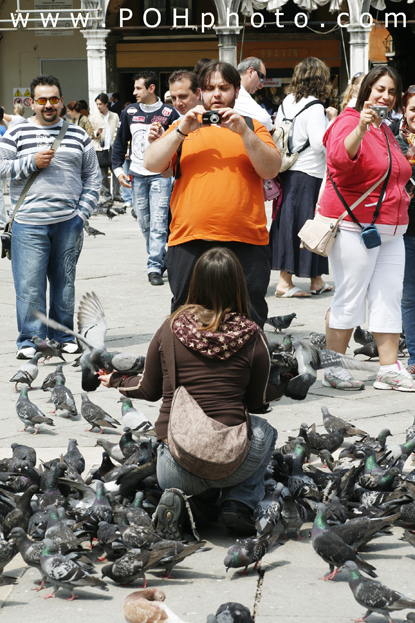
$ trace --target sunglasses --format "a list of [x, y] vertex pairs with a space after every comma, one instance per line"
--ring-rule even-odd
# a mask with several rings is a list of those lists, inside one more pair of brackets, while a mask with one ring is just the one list
[[258, 70], [255, 70], [261, 83], [263, 83], [265, 79], [265, 74]]
[[49, 101], [51, 105], [56, 105], [61, 101], [59, 97], [55, 96], [49, 98], [41, 97], [37, 99], [35, 99], [33, 98], [36, 103], [42, 106], [47, 105], [45, 104]]
[[363, 72], [359, 72], [355, 74], [352, 79], [352, 84], [361, 76], [363, 75]]
[[415, 93], [415, 85], [410, 85], [412, 86], [409, 86], [407, 91], [409, 91], [407, 92], [411, 94]]

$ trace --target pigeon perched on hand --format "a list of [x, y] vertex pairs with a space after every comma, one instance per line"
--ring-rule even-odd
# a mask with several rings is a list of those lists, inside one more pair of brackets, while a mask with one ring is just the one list
[[50, 426], [54, 426], [54, 421], [50, 418], [45, 416], [36, 405], [29, 400], [27, 394], [27, 388], [23, 387], [16, 403], [16, 411], [19, 418], [24, 423], [24, 428], [22, 432], [31, 427], [35, 429], [35, 434], [39, 433], [39, 428], [42, 423]]
[[30, 388], [32, 383], [38, 375], [38, 362], [40, 358], [44, 355], [38, 351], [30, 361], [26, 361], [22, 364], [17, 372], [13, 376], [9, 381], [15, 383], [15, 389], [17, 392], [17, 384], [22, 383], [27, 384]]
[[221, 605], [218, 609], [215, 615], [208, 615], [206, 623], [255, 623], [254, 619], [251, 615], [249, 609], [241, 604], [234, 602], [229, 602]]
[[282, 316], [278, 316], [267, 318], [266, 323], [273, 327], [277, 333], [282, 333], [282, 329], [286, 329], [290, 326], [293, 319], [296, 318], [296, 312], [288, 315]]

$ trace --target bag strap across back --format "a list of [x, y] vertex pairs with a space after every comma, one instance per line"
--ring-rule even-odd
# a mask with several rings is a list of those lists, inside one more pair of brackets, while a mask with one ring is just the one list
[[170, 326], [170, 322], [165, 322], [162, 332], [162, 339], [163, 351], [168, 374], [172, 388], [174, 393], [176, 389], [176, 368], [175, 363], [174, 340], [173, 333]]
[[[14, 219], [17, 212], [27, 195], [32, 185], [37, 177], [42, 171], [44, 169], [40, 169], [32, 173], [32, 174], [28, 179], [19, 198], [13, 211], [12, 216], [10, 222], [10, 226]], [[64, 136], [69, 126], [69, 122], [64, 120], [59, 133], [56, 138], [51, 148], [52, 150], [57, 151]]]

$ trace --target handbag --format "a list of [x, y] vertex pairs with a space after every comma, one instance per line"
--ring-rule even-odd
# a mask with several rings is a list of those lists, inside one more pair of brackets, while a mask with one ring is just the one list
[[104, 150], [98, 151], [96, 152], [100, 168], [107, 168], [111, 167], [111, 149], [105, 149], [107, 150], [102, 149]]
[[244, 461], [250, 448], [251, 442], [248, 436], [248, 429], [249, 413], [245, 412], [246, 420], [241, 424], [234, 426], [228, 426], [206, 415], [195, 399], [188, 392], [184, 386], [176, 387], [176, 375], [174, 345], [174, 338], [169, 323], [165, 322], [162, 332], [162, 343], [168, 374], [174, 393], [170, 413], [167, 438], [169, 450], [175, 461], [184, 469], [197, 477], [210, 480], [221, 480], [234, 474]]
[[[337, 219], [321, 216], [318, 212], [313, 219], [307, 220], [298, 234], [301, 240], [300, 248], [305, 248], [314, 253], [327, 257], [331, 250], [337, 237], [339, 230], [339, 226], [345, 217], [349, 214], [354, 222], [360, 226], [362, 230], [361, 239], [369, 249], [380, 245], [380, 235], [374, 223], [380, 212], [380, 208], [391, 172], [391, 158], [389, 142], [386, 133], [385, 136], [388, 148], [389, 164], [388, 171], [357, 200], [349, 207], [335, 184], [329, 171], [328, 176], [334, 188], [336, 193], [346, 209], [344, 213]], [[384, 180], [384, 182], [374, 214], [371, 225], [363, 227], [354, 215], [353, 210], [373, 192]]]
[[[41, 173], [42, 169], [40, 169], [32, 173], [32, 174], [28, 179], [17, 202], [12, 214], [11, 218], [6, 224], [3, 232], [1, 236], [1, 257], [2, 259], [6, 257], [11, 260], [12, 227], [13, 221], [17, 212], [27, 195], [30, 188], [39, 174]], [[60, 131], [55, 140], [51, 148], [56, 152], [69, 126], [69, 122], [64, 120]]]

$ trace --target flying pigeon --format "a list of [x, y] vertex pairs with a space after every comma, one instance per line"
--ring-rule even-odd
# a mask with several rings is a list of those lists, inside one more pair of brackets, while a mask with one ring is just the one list
[[24, 362], [10, 380], [10, 382], [15, 382], [15, 388], [16, 392], [18, 383], [22, 383], [27, 384], [30, 388], [32, 383], [38, 375], [38, 363], [39, 359], [43, 356], [41, 352], [37, 352], [31, 360]]

